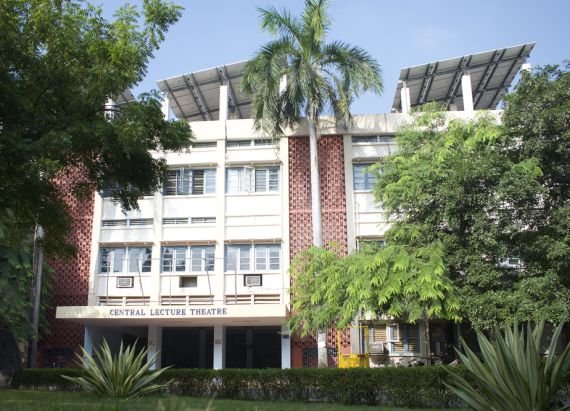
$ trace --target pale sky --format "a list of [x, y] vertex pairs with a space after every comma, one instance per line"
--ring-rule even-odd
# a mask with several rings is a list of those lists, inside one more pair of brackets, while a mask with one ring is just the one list
[[[570, 58], [570, 0], [479, 0], [475, 1], [453, 0], [419, 0], [397, 1], [371, 0], [332, 0], [330, 12], [333, 22], [327, 41], [341, 40], [364, 48], [378, 60], [383, 69], [384, 91], [382, 96], [364, 95], [352, 105], [353, 114], [389, 112], [392, 102], [401, 68], [531, 42], [537, 43], [528, 61], [533, 65], [558, 64]], [[162, 79], [248, 59], [270, 38], [260, 31], [258, 7], [285, 7], [295, 13], [303, 9], [304, 0], [179, 0], [174, 2], [185, 7], [182, 18], [168, 33], [164, 42], [150, 65], [146, 79], [134, 89], [135, 95], [156, 87], [156, 81]], [[91, 0], [95, 4], [101, 4], [109, 19], [117, 5], [125, 2], [114, 0]]]

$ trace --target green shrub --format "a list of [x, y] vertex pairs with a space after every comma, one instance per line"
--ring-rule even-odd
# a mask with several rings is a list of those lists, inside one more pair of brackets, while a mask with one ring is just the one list
[[508, 409], [524, 411], [544, 411], [549, 410], [558, 391], [564, 383], [564, 379], [570, 367], [570, 344], [557, 356], [557, 350], [562, 324], [555, 331], [547, 352], [543, 357], [541, 350], [544, 322], [533, 328], [529, 323], [525, 332], [516, 321], [512, 328], [507, 328], [502, 332], [497, 330], [495, 339], [491, 341], [481, 333], [476, 333], [481, 351], [481, 359], [465, 345], [465, 353], [459, 353], [464, 365], [475, 382], [469, 382], [457, 374], [448, 386], [474, 410], [499, 410]]
[[[438, 408], [460, 406], [464, 403], [443, 383], [449, 383], [453, 377], [447, 369], [469, 381], [473, 381], [465, 367], [426, 367], [405, 368], [390, 367], [371, 369], [237, 369], [215, 370], [191, 369], [168, 369], [157, 379], [157, 383], [172, 381], [163, 392], [173, 395], [200, 397], [251, 400], [267, 400], [324, 401], [348, 404], [362, 404], [404, 407], [421, 407]], [[62, 379], [60, 374], [81, 373], [81, 370], [55, 370], [24, 370], [24, 386], [31, 388], [43, 388], [48, 387], [69, 390], [75, 387], [68, 382]], [[570, 374], [565, 379], [566, 395], [570, 392]]]
[[159, 391], [168, 383], [158, 384], [154, 382], [166, 369], [150, 372], [151, 368], [155, 362], [156, 354], [147, 362], [148, 347], [137, 353], [136, 344], [124, 347], [122, 341], [117, 355], [113, 355], [109, 346], [105, 340], [100, 348], [95, 350], [99, 363], [87, 352], [83, 348], [83, 356], [78, 355], [83, 371], [82, 375], [76, 376], [62, 375], [62, 378], [78, 385], [87, 391], [102, 397], [121, 398], [136, 398]]

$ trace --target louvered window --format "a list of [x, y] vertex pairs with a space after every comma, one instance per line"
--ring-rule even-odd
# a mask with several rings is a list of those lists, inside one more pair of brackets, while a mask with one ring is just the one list
[[226, 189], [227, 193], [256, 192], [275, 192], [279, 190], [279, 167], [233, 167], [226, 170]]
[[198, 169], [180, 168], [180, 169], [169, 170], [166, 186], [164, 188], [164, 195], [187, 195], [189, 194], [196, 195], [206, 194], [215, 192], [215, 181], [216, 169]]

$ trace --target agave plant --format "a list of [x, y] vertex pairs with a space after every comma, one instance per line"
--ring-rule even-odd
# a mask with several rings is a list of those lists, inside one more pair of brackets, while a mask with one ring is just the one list
[[474, 410], [499, 410], [538, 411], [549, 410], [554, 397], [561, 384], [570, 364], [570, 344], [568, 344], [560, 355], [556, 355], [562, 324], [557, 327], [553, 335], [548, 351], [542, 356], [541, 351], [541, 343], [544, 326], [544, 321], [534, 328], [529, 323], [525, 333], [516, 321], [513, 328], [507, 327], [503, 333], [497, 330], [495, 339], [491, 341], [480, 332], [476, 333], [481, 350], [481, 359], [463, 343], [465, 353], [457, 352], [475, 383], [473, 384], [453, 372], [452, 384], [445, 384]]
[[82, 347], [83, 355], [76, 354], [84, 371], [84, 375], [80, 377], [62, 376], [66, 379], [76, 383], [87, 391], [102, 397], [123, 398], [134, 398], [143, 396], [160, 390], [168, 384], [157, 384], [153, 382], [169, 367], [154, 371], [150, 370], [156, 359], [157, 352], [147, 361], [148, 347], [137, 353], [135, 345], [124, 347], [122, 341], [118, 352], [114, 357], [105, 339], [101, 347], [95, 351], [98, 362]]

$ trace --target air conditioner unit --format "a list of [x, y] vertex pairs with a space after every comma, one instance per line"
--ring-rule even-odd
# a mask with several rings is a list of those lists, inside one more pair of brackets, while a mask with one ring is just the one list
[[370, 342], [369, 345], [369, 349], [371, 354], [383, 354], [385, 353], [384, 342], [378, 341], [374, 341], [376, 342]]
[[262, 284], [262, 276], [260, 275], [244, 275], [244, 286], [250, 287], [255, 286], [261, 286]]
[[134, 282], [134, 277], [117, 277], [117, 281], [116, 286], [118, 288], [133, 288]]

